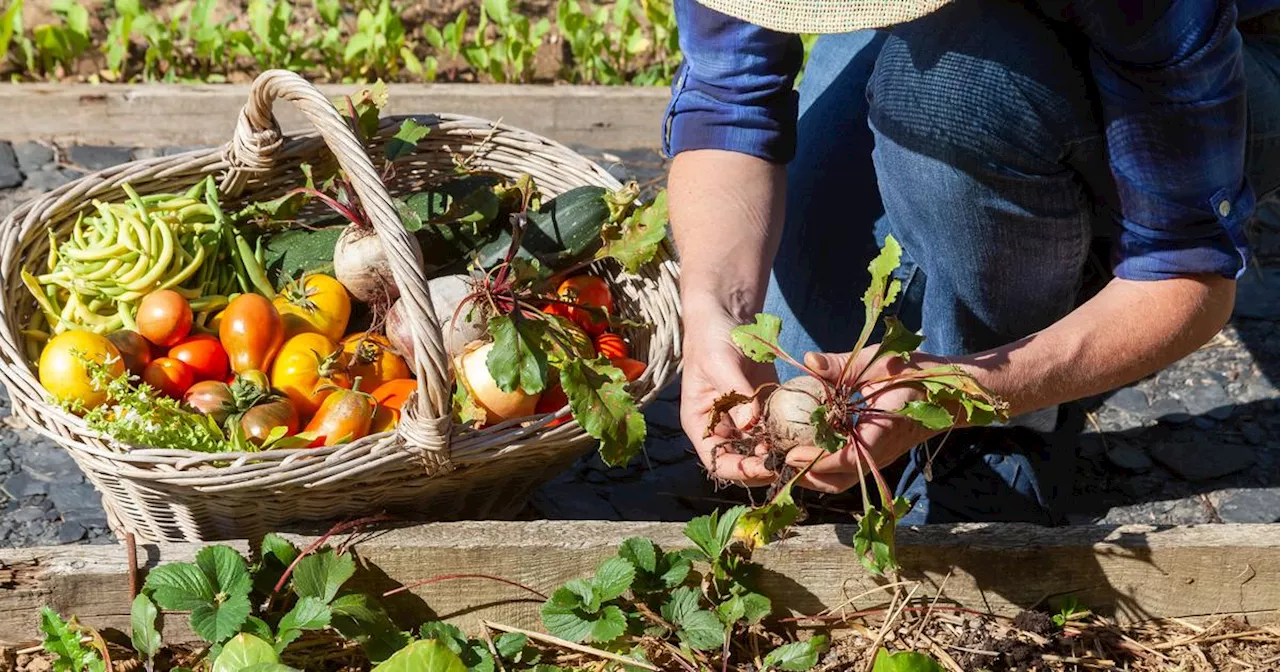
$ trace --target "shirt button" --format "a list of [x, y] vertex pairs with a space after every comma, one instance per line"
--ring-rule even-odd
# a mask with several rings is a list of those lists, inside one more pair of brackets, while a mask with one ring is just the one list
[[1218, 208], [1218, 212], [1221, 217], [1226, 217], [1230, 214], [1231, 210], [1231, 206], [1230, 201], [1224, 200], [1219, 203]]

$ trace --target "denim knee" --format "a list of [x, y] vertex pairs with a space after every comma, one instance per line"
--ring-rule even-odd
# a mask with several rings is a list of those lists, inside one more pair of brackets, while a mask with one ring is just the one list
[[871, 123], [877, 131], [900, 145], [963, 170], [989, 171], [993, 169], [1031, 175], [1053, 174], [1062, 171], [1073, 145], [1101, 135], [1100, 117], [1094, 107], [1083, 63], [1083, 46], [1058, 33], [1048, 20], [1017, 2], [971, 2], [951, 5], [922, 20], [898, 27], [887, 38], [868, 88]]

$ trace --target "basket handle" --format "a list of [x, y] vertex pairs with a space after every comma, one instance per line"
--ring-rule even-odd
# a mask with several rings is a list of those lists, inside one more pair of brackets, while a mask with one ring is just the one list
[[362, 144], [332, 104], [316, 87], [295, 73], [284, 70], [268, 70], [255, 79], [248, 102], [240, 115], [234, 139], [228, 147], [228, 161], [231, 167], [225, 182], [228, 194], [240, 191], [249, 174], [270, 169], [273, 153], [282, 145], [282, 135], [273, 113], [273, 104], [278, 98], [290, 101], [319, 132], [353, 187], [387, 255], [392, 274], [405, 306], [415, 348], [415, 372], [418, 383], [416, 403], [406, 404], [398, 430], [410, 448], [424, 450], [438, 457], [447, 457], [452, 418], [451, 372], [441, 331], [433, 310], [419, 244], [403, 226], [392, 200]]

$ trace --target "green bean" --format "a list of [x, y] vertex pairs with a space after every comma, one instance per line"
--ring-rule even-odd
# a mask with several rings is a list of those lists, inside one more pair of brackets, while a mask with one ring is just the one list
[[50, 325], [56, 325], [61, 322], [61, 318], [43, 289], [39, 285], [36, 278], [29, 273], [25, 268], [21, 272], [21, 278], [23, 283], [36, 299], [38, 307], [45, 313], [46, 318]]
[[73, 224], [71, 240], [74, 241], [77, 246], [81, 248], [87, 247], [82, 226], [83, 222], [83, 214], [81, 214]]
[[178, 211], [179, 218], [184, 222], [201, 215], [209, 217], [213, 217], [213, 213], [207, 204], [196, 202], [185, 207]]
[[138, 331], [138, 326], [134, 317], [134, 308], [128, 304], [124, 303], [117, 303], [117, 315], [123, 324], [124, 328], [133, 331]]
[[141, 277], [147, 270], [150, 266], [152, 259], [151, 254], [141, 253], [138, 257], [131, 269], [116, 279], [118, 284], [123, 285], [130, 283]]
[[147, 290], [153, 286], [168, 268], [174, 254], [174, 243], [172, 233], [167, 226], [162, 223], [158, 222], [153, 224], [152, 231], [153, 244], [157, 242], [156, 237], [159, 237], [158, 243], [159, 257], [146, 274], [134, 281], [124, 285], [126, 289], [137, 291]]
[[154, 206], [152, 212], [179, 212], [188, 207], [194, 205], [199, 204], [199, 200], [186, 198], [175, 198], [168, 195], [166, 198], [149, 204]]
[[274, 299], [276, 294], [274, 289], [261, 266], [256, 259], [253, 251], [244, 237], [237, 233], [234, 238], [240, 260], [252, 284], [261, 294], [269, 299]]
[[47, 261], [47, 272], [53, 272], [57, 267], [59, 257], [57, 251], [57, 245], [56, 238], [51, 229], [47, 231], [49, 244], [49, 251]]
[[211, 296], [206, 296], [194, 299], [190, 301], [191, 308], [195, 312], [209, 312], [219, 310], [226, 307], [229, 304], [228, 297], [220, 295], [215, 295]]
[[[197, 249], [195, 255], [188, 264], [167, 280], [160, 284], [159, 289], [168, 289], [179, 285], [189, 279], [203, 263], [206, 257], [206, 251], [204, 247], [197, 245]], [[179, 244], [178, 249], [183, 249]], [[183, 253], [185, 256], [185, 249]]]
[[198, 199], [206, 188], [205, 184], [206, 180], [201, 180], [194, 184], [184, 195], [185, 198]]
[[129, 201], [134, 205], [141, 218], [146, 219], [148, 216], [148, 211], [145, 203], [129, 183], [125, 183], [122, 187], [128, 197]]
[[100, 269], [84, 274], [77, 274], [80, 279], [85, 281], [94, 282], [105, 280], [119, 269], [125, 262], [122, 258], [118, 257], [107, 261]]
[[62, 250], [62, 254], [74, 260], [83, 261], [93, 261], [109, 259], [112, 257], [118, 256], [128, 251], [126, 246], [120, 244], [117, 244], [105, 247], [100, 247], [96, 249], [86, 249], [66, 248]]

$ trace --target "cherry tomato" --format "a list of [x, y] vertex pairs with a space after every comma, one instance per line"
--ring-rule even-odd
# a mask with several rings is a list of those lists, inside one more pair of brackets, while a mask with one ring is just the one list
[[119, 330], [106, 335], [119, 352], [124, 362], [125, 367], [132, 375], [141, 376], [146, 367], [154, 358], [152, 351], [152, 344], [137, 332], [129, 330]]
[[645, 363], [629, 358], [621, 358], [619, 359], [611, 359], [612, 364], [616, 367], [621, 370], [628, 381], [634, 381], [640, 378], [648, 367]]
[[174, 399], [181, 400], [187, 391], [195, 382], [195, 373], [188, 365], [176, 359], [165, 357], [154, 360], [146, 367], [142, 376], [143, 381], [161, 393]]
[[310, 447], [330, 446], [358, 440], [369, 434], [376, 409], [376, 403], [370, 394], [347, 390], [337, 390], [326, 398], [320, 408], [305, 429], [305, 433], [314, 437]]
[[405, 361], [395, 353], [389, 341], [381, 335], [362, 332], [350, 336], [342, 342], [343, 352], [339, 363], [345, 369], [352, 380], [360, 379], [360, 390], [375, 390], [384, 383], [392, 380], [408, 378], [412, 375]]
[[55, 398], [61, 401], [82, 403], [86, 411], [107, 401], [108, 397], [106, 390], [95, 385], [85, 360], [104, 365], [113, 378], [125, 373], [125, 366], [116, 347], [105, 337], [85, 330], [70, 330], [56, 336], [45, 345], [37, 367], [40, 384]]
[[240, 418], [240, 426], [249, 440], [256, 445], [261, 446], [267, 439], [273, 430], [278, 427], [286, 427], [285, 436], [296, 434], [300, 425], [300, 421], [296, 410], [292, 403], [286, 398], [280, 397], [253, 407]]
[[[539, 414], [555, 414], [568, 405], [568, 399], [561, 385], [557, 384], [542, 393], [534, 411]], [[549, 422], [547, 427], [555, 427], [572, 420], [572, 415], [568, 414], [563, 417]]]
[[182, 361], [192, 368], [195, 373], [197, 381], [215, 380], [220, 381], [225, 379], [229, 370], [229, 361], [227, 353], [216, 337], [206, 334], [197, 334], [189, 337], [169, 350], [168, 356]]
[[374, 390], [372, 394], [379, 407], [383, 407], [401, 411], [410, 394], [417, 390], [417, 380], [405, 378], [388, 381]]
[[172, 290], [159, 290], [144, 297], [139, 305], [136, 320], [139, 333], [153, 344], [164, 347], [171, 347], [184, 339], [189, 333], [192, 325], [193, 315], [190, 305], [183, 296]]
[[610, 360], [627, 358], [629, 355], [629, 349], [622, 337], [612, 333], [607, 332], [599, 335], [595, 338], [595, 348], [598, 353], [610, 359]]
[[215, 380], [207, 380], [193, 384], [183, 396], [183, 404], [195, 412], [210, 415], [221, 426], [235, 410], [235, 399], [230, 387], [227, 383]]
[[219, 334], [220, 340], [228, 355], [232, 370], [238, 373], [250, 370], [267, 370], [283, 344], [284, 338], [284, 324], [279, 314], [269, 299], [257, 294], [243, 294], [232, 301], [224, 311], [219, 324]]
[[[606, 313], [611, 313], [613, 309], [613, 299], [607, 283], [603, 279], [593, 276], [577, 276], [564, 281], [557, 290], [558, 297], [564, 301], [602, 310]], [[566, 316], [593, 336], [603, 333], [608, 327], [608, 321], [597, 311], [592, 311], [576, 306], [561, 306]]]

